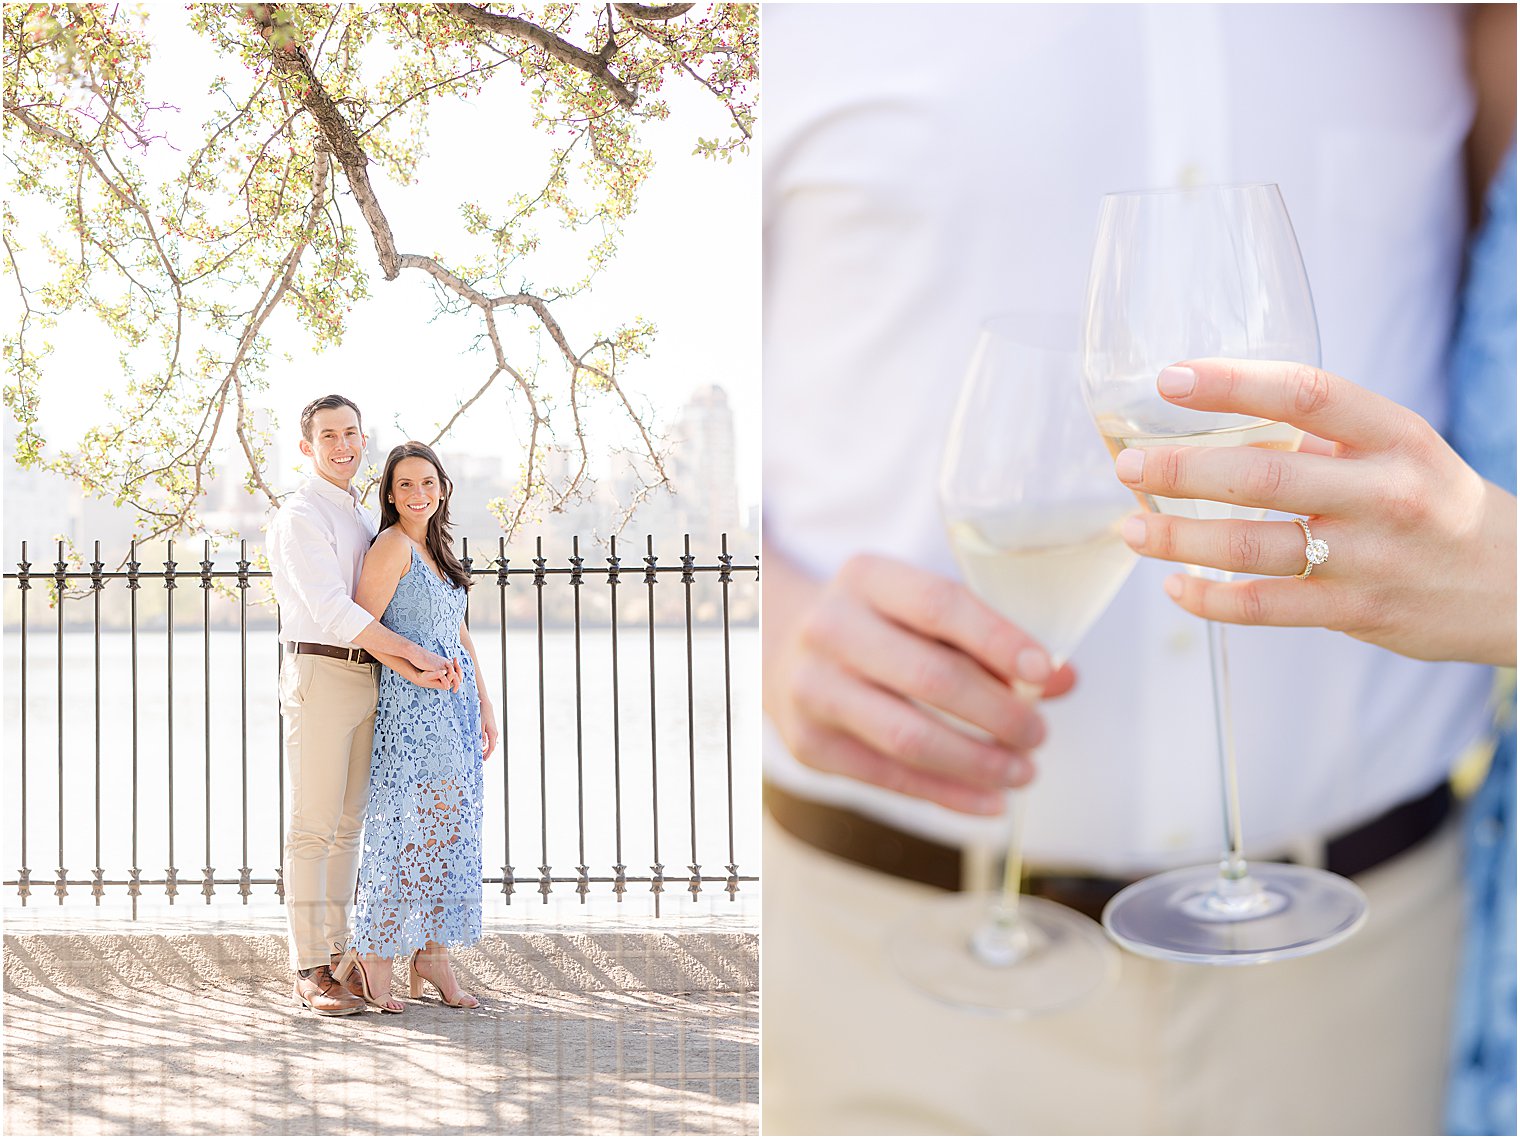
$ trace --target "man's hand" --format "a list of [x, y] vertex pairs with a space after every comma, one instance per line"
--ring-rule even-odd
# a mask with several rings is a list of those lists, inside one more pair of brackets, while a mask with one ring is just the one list
[[832, 581], [818, 584], [774, 552], [766, 554], [764, 686], [766, 708], [792, 753], [803, 763], [972, 814], [993, 815], [1004, 809], [1004, 789], [1028, 783], [1034, 772], [1028, 752], [1044, 739], [1044, 723], [1032, 704], [1013, 692], [1018, 681], [1052, 697], [1071, 689], [1075, 675], [1066, 668], [1052, 674], [1048, 657], [1032, 639], [955, 582], [888, 558], [861, 554], [847, 561]]
[[406, 660], [423, 675], [437, 674], [442, 677], [443, 683], [433, 684], [414, 679], [413, 682], [425, 687], [434, 687], [457, 692], [461, 690], [463, 683], [462, 667], [457, 658], [447, 659], [414, 644], [405, 655]]
[[456, 682], [447, 669], [426, 672], [417, 672], [414, 676], [408, 677], [413, 683], [421, 687], [440, 690], [453, 690], [456, 686]]
[[404, 659], [387, 657], [382, 659], [382, 663], [391, 668], [406, 680], [420, 687], [438, 690], [450, 690], [453, 686], [454, 682], [447, 669], [439, 669], [423, 672]]
[[[372, 653], [386, 665], [405, 675], [415, 683], [420, 683], [396, 665], [403, 661], [422, 674], [443, 673], [446, 684], [427, 684], [422, 686], [459, 691], [463, 684], [462, 667], [457, 659], [449, 660], [384, 627], [377, 617], [354, 638], [354, 643]], [[376, 556], [377, 547], [372, 547], [360, 585], [361, 604], [383, 611], [394, 590], [384, 588], [380, 565], [382, 559]]]

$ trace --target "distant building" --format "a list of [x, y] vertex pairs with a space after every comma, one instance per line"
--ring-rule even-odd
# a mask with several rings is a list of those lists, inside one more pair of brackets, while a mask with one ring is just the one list
[[683, 408], [671, 434], [672, 447], [669, 467], [674, 493], [680, 501], [690, 533], [708, 540], [723, 532], [737, 530], [741, 524], [737, 492], [733, 414], [723, 388], [709, 384], [695, 391]]
[[67, 480], [55, 474], [33, 468], [22, 469], [13, 462], [20, 425], [8, 409], [6, 415], [3, 525], [6, 563], [12, 562], [19, 553], [21, 541], [28, 541], [28, 560], [35, 561], [44, 554], [56, 554], [55, 535], [73, 540], [78, 532], [84, 501], [77, 489]]
[[439, 460], [444, 463], [453, 487], [449, 510], [452, 532], [458, 538], [468, 537], [474, 543], [488, 541], [493, 550], [496, 535], [500, 533], [500, 526], [488, 508], [489, 501], [506, 493], [506, 481], [503, 477], [501, 457], [466, 455], [451, 451], [444, 447], [439, 453]]

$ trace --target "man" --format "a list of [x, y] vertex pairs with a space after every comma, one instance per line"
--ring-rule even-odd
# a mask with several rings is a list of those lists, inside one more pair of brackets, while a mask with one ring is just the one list
[[350, 488], [366, 444], [358, 406], [336, 393], [315, 400], [302, 411], [300, 451], [314, 462], [315, 475], [284, 500], [269, 528], [267, 546], [285, 650], [279, 683], [290, 794], [289, 824], [284, 851], [284, 878], [296, 999], [320, 1015], [344, 1015], [362, 1010], [363, 999], [334, 980], [330, 969], [346, 947], [359, 858], [359, 838], [366, 804], [377, 693], [376, 663], [384, 663], [426, 688], [458, 687], [461, 677], [457, 661], [448, 661], [384, 627], [352, 599], [363, 559], [376, 533], [378, 522]]

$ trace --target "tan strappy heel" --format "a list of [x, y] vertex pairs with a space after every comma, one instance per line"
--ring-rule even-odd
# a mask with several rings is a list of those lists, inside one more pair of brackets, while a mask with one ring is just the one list
[[357, 977], [364, 1002], [384, 1013], [400, 1014], [405, 1011], [403, 1006], [390, 1007], [388, 994], [386, 1002], [378, 999], [371, 990], [369, 979], [360, 960], [357, 949], [351, 947], [342, 956], [336, 968], [332, 970], [334, 979], [341, 984], [357, 968]]
[[414, 1000], [422, 997], [424, 980], [436, 990], [440, 1000], [449, 1007], [474, 1009], [479, 1007], [479, 1001], [473, 995], [460, 991], [455, 1001], [448, 999], [436, 982], [424, 977], [418, 966], [418, 960], [423, 954], [423, 950], [414, 950], [409, 958], [408, 969], [408, 993]]

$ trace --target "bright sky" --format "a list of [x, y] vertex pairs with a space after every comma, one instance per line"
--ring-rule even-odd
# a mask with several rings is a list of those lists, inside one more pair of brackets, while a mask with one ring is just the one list
[[[759, 163], [756, 153], [727, 164], [690, 155], [696, 137], [723, 133], [728, 113], [695, 84], [670, 81], [664, 92], [672, 111], [669, 121], [644, 125], [642, 140], [657, 156], [636, 215], [627, 223], [619, 254], [588, 294], [555, 306], [573, 346], [638, 314], [659, 327], [650, 358], [635, 363], [623, 377], [631, 395], [654, 409], [657, 425], [667, 429], [694, 388], [714, 382], [725, 389], [735, 413], [738, 480], [742, 504], [759, 500]], [[343, 345], [314, 355], [292, 319], [266, 326], [291, 339], [291, 362], [271, 367], [268, 401], [286, 443], [298, 437], [297, 414], [307, 400], [335, 389], [358, 399], [370, 423], [426, 439], [488, 376], [488, 356], [467, 351], [478, 323], [473, 315], [429, 322], [436, 310], [427, 278], [414, 270], [385, 283], [366, 230], [360, 248], [370, 275], [371, 299], [355, 309]], [[492, 186], [506, 194], [538, 188], [546, 172], [547, 141], [530, 128], [530, 109], [514, 76], [503, 75], [483, 99], [437, 106], [433, 111], [422, 179], [412, 187], [397, 187], [371, 166], [376, 190], [402, 252], [446, 252], [460, 227], [458, 205], [469, 196], [489, 204]], [[187, 26], [182, 5], [152, 5], [148, 25], [158, 48], [149, 75], [149, 99], [175, 105], [155, 125], [179, 151], [158, 145], [149, 153], [172, 167], [198, 144], [208, 105], [206, 88], [218, 69], [241, 74], [238, 64], [221, 62]], [[68, 323], [51, 335], [56, 349], [43, 402], [44, 430], [51, 443], [69, 440], [104, 412], [100, 396], [115, 372], [119, 345], [82, 323]], [[503, 396], [481, 403], [440, 449], [479, 455], [515, 451], [524, 415], [513, 417]], [[581, 239], [572, 238], [563, 257], [535, 277], [568, 283], [580, 277]], [[635, 437], [620, 427], [615, 440], [606, 432], [611, 420], [592, 418], [594, 475], [602, 472], [601, 453], [610, 442], [629, 444]], [[345, 193], [341, 203], [346, 224], [363, 226], [356, 206]], [[550, 251], [559, 235], [551, 219], [542, 225], [543, 250]], [[23, 226], [39, 214], [16, 202]], [[58, 398], [66, 375], [68, 398]]]

